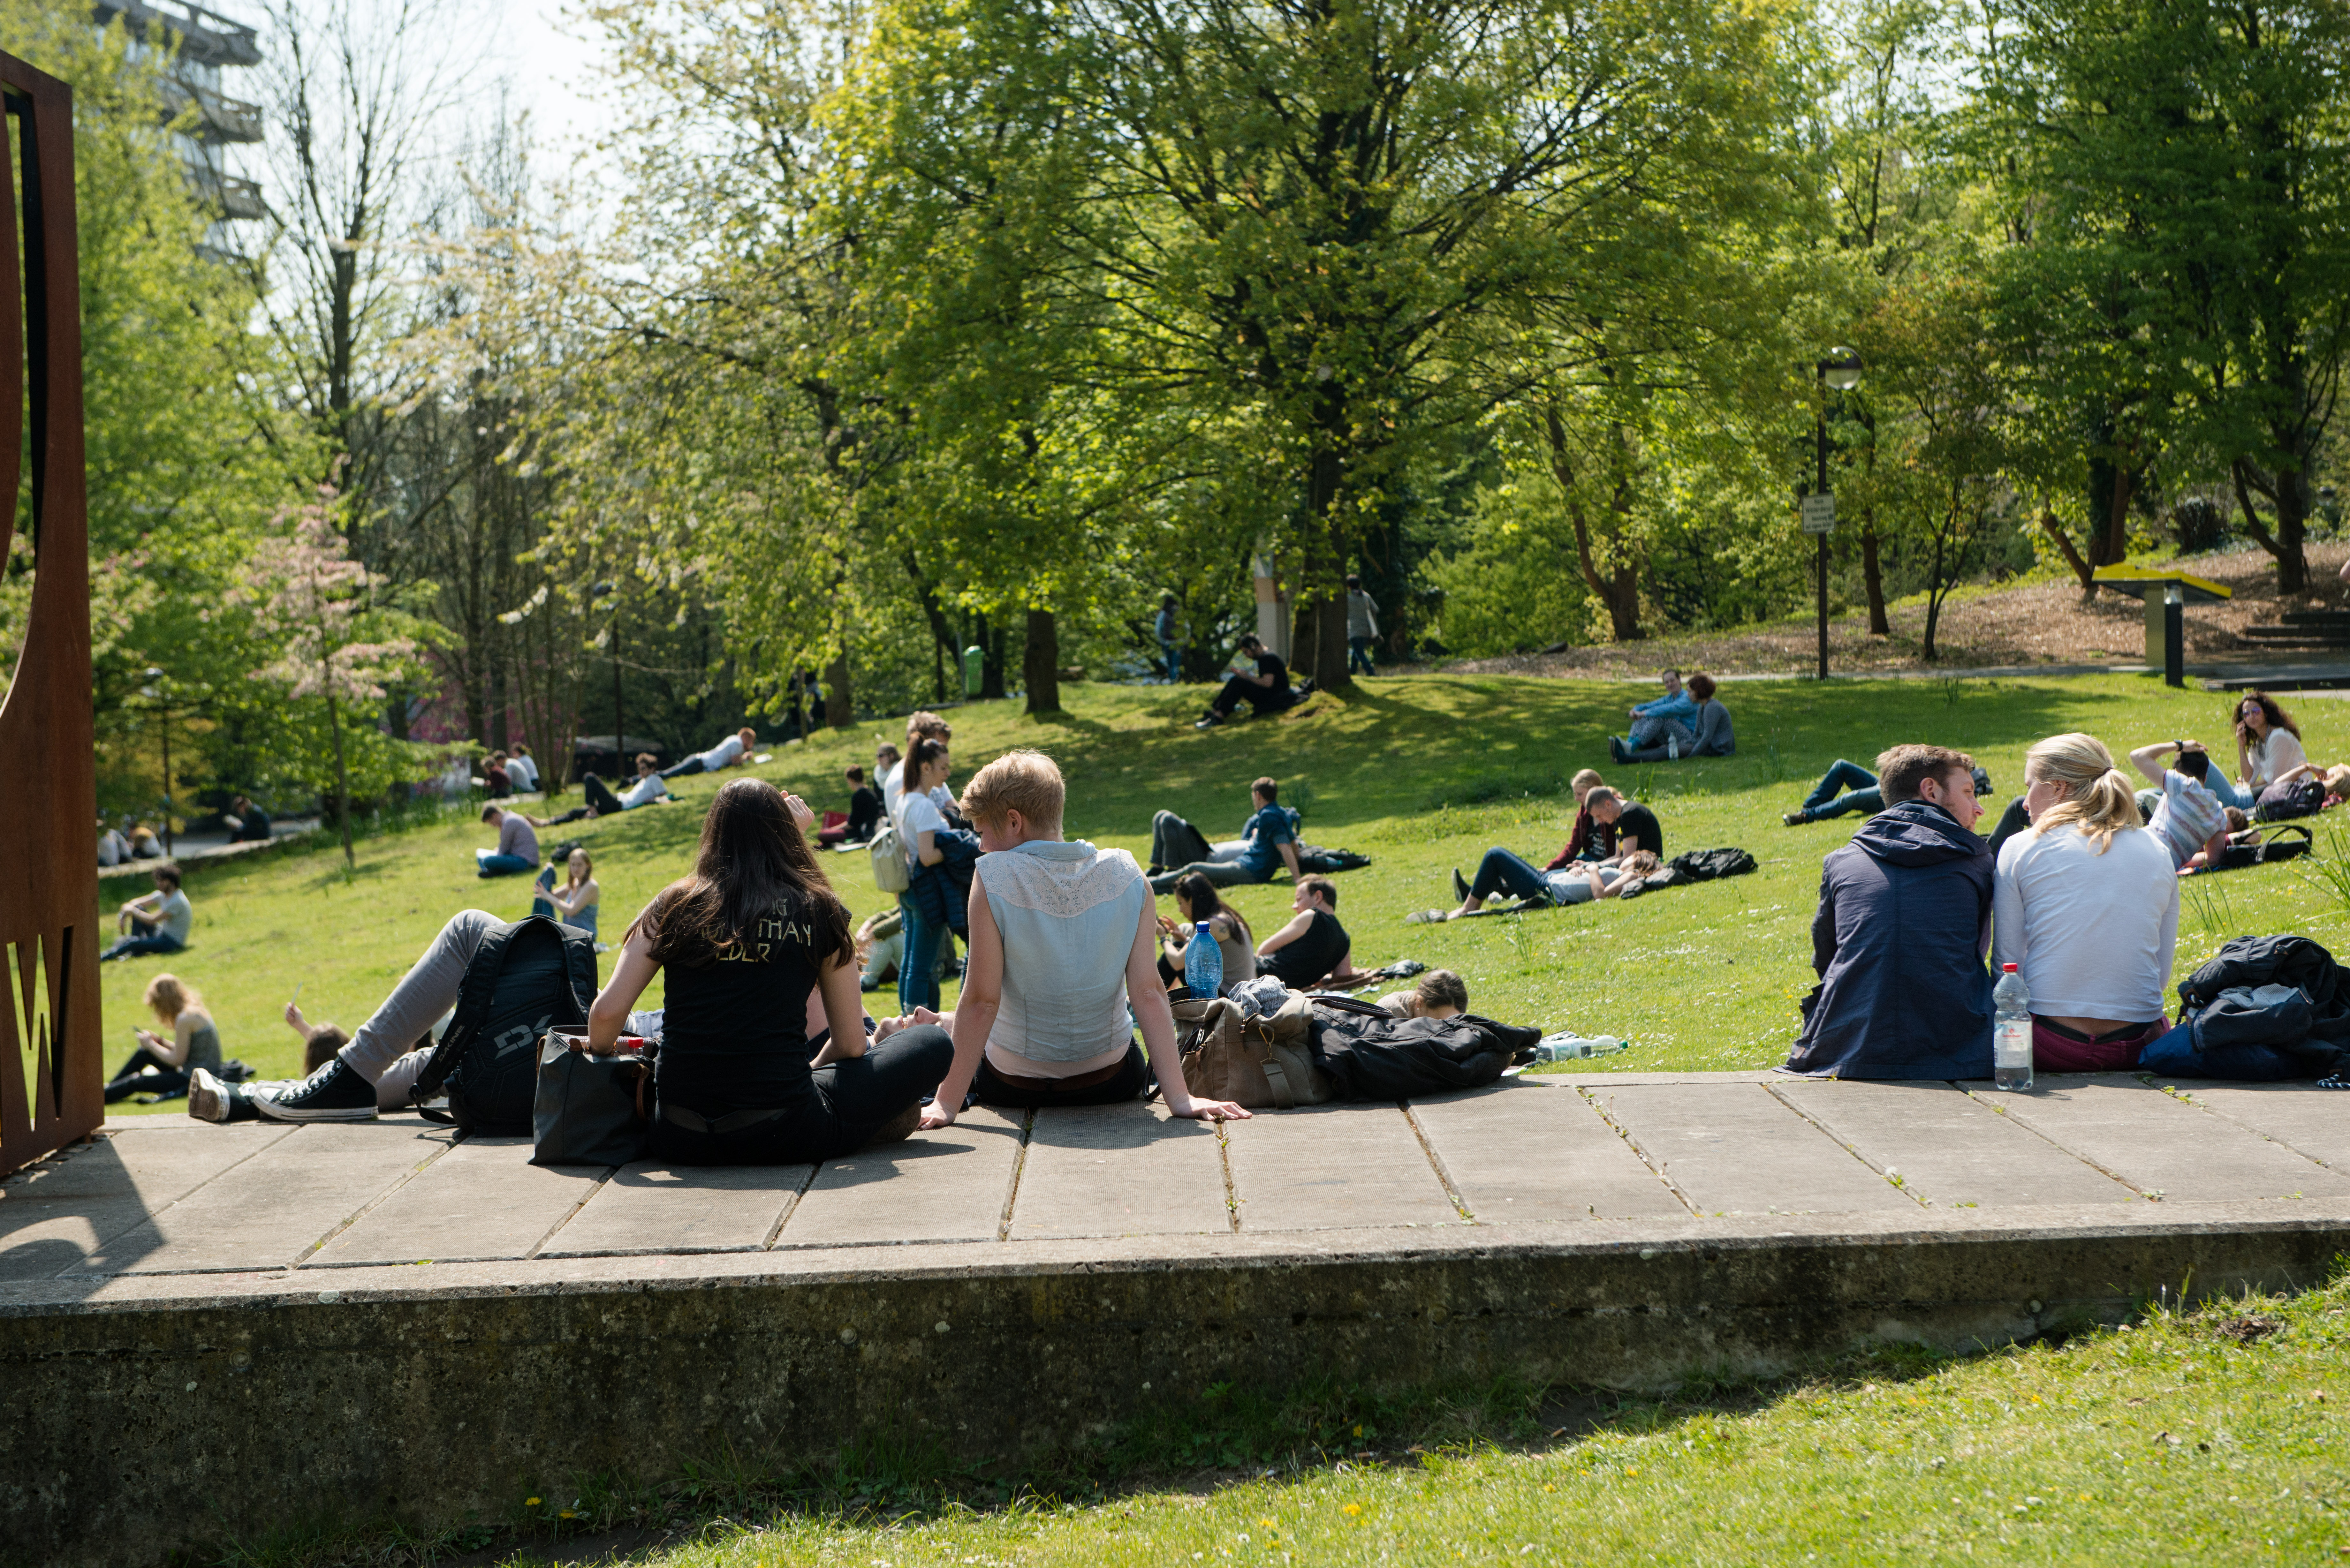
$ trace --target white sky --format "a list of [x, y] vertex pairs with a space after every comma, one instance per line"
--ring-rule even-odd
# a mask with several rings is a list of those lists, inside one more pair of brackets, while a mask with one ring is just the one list
[[499, 18], [493, 41], [478, 58], [481, 92], [493, 93], [496, 80], [504, 79], [515, 108], [530, 109], [534, 139], [540, 151], [535, 161], [547, 172], [573, 169], [587, 157], [601, 120], [611, 119], [608, 99], [611, 86], [594, 70], [599, 52], [584, 20], [565, 18], [562, 0], [473, 0]]

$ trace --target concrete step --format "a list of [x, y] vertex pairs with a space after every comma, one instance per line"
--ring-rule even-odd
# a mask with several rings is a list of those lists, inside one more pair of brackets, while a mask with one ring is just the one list
[[1959, 1349], [2121, 1319], [2159, 1289], [2193, 1298], [2307, 1285], [2350, 1246], [2350, 1124], [2332, 1097], [2293, 1085], [2164, 1091], [2135, 1077], [2045, 1078], [2033, 1095], [1991, 1095], [1977, 1085], [1815, 1082], [1764, 1074], [1617, 1074], [1521, 1080], [1422, 1103], [1336, 1105], [1208, 1128], [1141, 1105], [962, 1117], [948, 1130], [825, 1163], [749, 1169], [535, 1168], [521, 1140], [463, 1140], [413, 1118], [292, 1127], [139, 1118], [0, 1184], [0, 1379], [17, 1417], [0, 1430], [0, 1475], [25, 1479], [8, 1542], [25, 1560], [68, 1564], [162, 1559], [202, 1531], [255, 1538], [293, 1517], [393, 1513], [424, 1527], [509, 1513], [517, 1497], [590, 1472], [655, 1480], [723, 1446], [778, 1459], [818, 1457], [882, 1430], [951, 1455], [994, 1459], [1077, 1441], [1219, 1381], [1273, 1392], [1320, 1376], [1387, 1387], [1497, 1377], [1655, 1391], [1693, 1374], [1773, 1374], [1854, 1346], [1891, 1341]]

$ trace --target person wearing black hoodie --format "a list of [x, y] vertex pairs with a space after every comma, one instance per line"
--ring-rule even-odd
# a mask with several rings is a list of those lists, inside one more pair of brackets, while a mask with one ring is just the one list
[[1785, 1070], [1812, 1075], [1885, 1079], [1971, 1079], [1991, 1075], [1992, 986], [1984, 962], [1991, 933], [1994, 862], [1974, 826], [1982, 811], [1975, 797], [1971, 758], [1946, 748], [1913, 744], [1894, 747], [1877, 761], [1887, 806], [1825, 861], [1820, 904], [1812, 927], [1819, 983], [1803, 1003], [1805, 1019]]

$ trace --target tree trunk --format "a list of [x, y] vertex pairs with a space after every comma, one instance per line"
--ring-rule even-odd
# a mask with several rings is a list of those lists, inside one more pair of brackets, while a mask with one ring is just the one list
[[831, 728], [849, 728], [855, 723], [850, 665], [845, 651], [831, 661], [826, 670], [826, 723]]
[[[2308, 568], [2303, 546], [2308, 512], [2306, 481], [2299, 472], [2280, 472], [2272, 484], [2242, 459], [2231, 465], [2234, 485], [2245, 520], [2246, 532], [2277, 562], [2279, 592], [2292, 594], [2308, 591]], [[2262, 521], [2251, 493], [2255, 486], [2270, 496], [2277, 511], [2277, 527], [2273, 535]]]
[[2043, 505], [2041, 520], [2042, 528], [2056, 545], [2081, 584], [2084, 602], [2093, 599], [2096, 591], [2094, 566], [2084, 557], [2056, 516], [2052, 507]]
[[2127, 553], [2127, 510], [2132, 490], [2131, 473], [2126, 460], [2116, 464], [2105, 551], [2105, 564], [2117, 564], [2125, 560]]
[[1055, 618], [1052, 610], [1030, 608], [1026, 613], [1026, 635], [1024, 651], [1024, 712], [1032, 715], [1061, 712], [1058, 687], [1059, 651]]
[[991, 626], [986, 616], [976, 617], [976, 634], [974, 639], [983, 651], [983, 670], [980, 700], [1003, 700], [1006, 695], [1004, 681], [1003, 637]]
[[1868, 611], [1869, 631], [1872, 636], [1890, 636], [1890, 628], [1886, 608], [1879, 555], [1879, 538], [1876, 528], [1873, 505], [1863, 508], [1861, 539], [1865, 587]]
[[1553, 474], [1565, 496], [1575, 536], [1579, 568], [1588, 589], [1601, 600], [1610, 618], [1612, 640], [1620, 641], [1640, 640], [1637, 569], [1631, 563], [1610, 561], [1604, 574], [1596, 554], [1587, 518], [1573, 492], [1574, 472], [1563, 424], [1554, 409], [1544, 406], [1544, 431], [1549, 446]]
[[330, 691], [326, 697], [335, 753], [340, 839], [348, 870], [356, 870], [350, 824], [350, 802], [345, 749], [338, 705]]

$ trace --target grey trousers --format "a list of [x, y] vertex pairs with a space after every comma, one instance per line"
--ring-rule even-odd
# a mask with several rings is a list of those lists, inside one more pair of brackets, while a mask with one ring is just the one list
[[464, 973], [488, 933], [505, 922], [485, 911], [469, 909], [452, 917], [411, 969], [339, 1053], [340, 1060], [379, 1088], [380, 1104], [386, 1078], [397, 1062], [407, 1068], [399, 1103], [405, 1103], [405, 1089], [421, 1065], [421, 1058], [411, 1066], [400, 1061], [424, 1044], [434, 1023], [454, 1006]]

